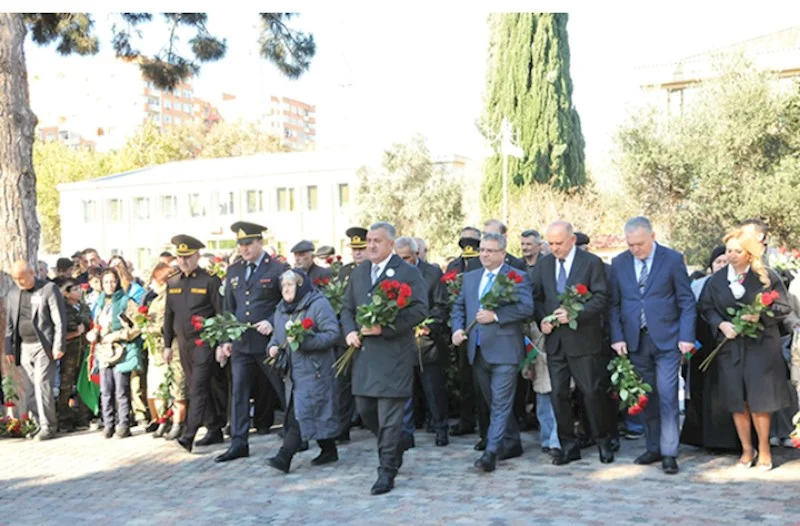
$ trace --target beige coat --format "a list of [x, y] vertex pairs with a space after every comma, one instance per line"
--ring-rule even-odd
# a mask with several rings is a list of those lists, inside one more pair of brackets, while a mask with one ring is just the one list
[[552, 389], [547, 364], [547, 359], [545, 347], [545, 338], [534, 321], [526, 327], [528, 336], [539, 351], [539, 353], [533, 364], [528, 366], [522, 373], [523, 377], [532, 380], [534, 392], [540, 394], [550, 393]]

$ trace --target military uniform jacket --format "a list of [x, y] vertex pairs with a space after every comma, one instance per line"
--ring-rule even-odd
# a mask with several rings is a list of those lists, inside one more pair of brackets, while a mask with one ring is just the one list
[[[228, 268], [226, 279], [224, 299], [224, 310], [234, 314], [239, 321], [255, 324], [261, 321], [266, 320], [273, 324], [275, 310], [281, 299], [280, 280], [281, 274], [290, 269], [288, 265], [270, 257], [265, 254], [260, 263], [252, 273], [249, 280], [246, 279], [247, 263], [243, 261], [237, 262]], [[253, 354], [265, 354], [269, 336], [262, 336], [256, 330], [252, 329], [247, 331], [239, 341], [234, 342], [234, 350], [239, 350]]]
[[371, 263], [365, 262], [352, 272], [344, 298], [341, 319], [344, 335], [361, 330], [356, 321], [356, 313], [359, 305], [370, 303], [372, 292], [385, 280], [396, 280], [411, 286], [412, 294], [406, 307], [400, 310], [394, 324], [394, 329], [382, 326], [382, 334], [378, 336], [361, 336], [362, 348], [355, 354], [352, 371], [353, 394], [358, 396], [408, 398], [413, 394], [413, 367], [419, 361], [414, 328], [428, 316], [427, 286], [419, 270], [403, 261], [399, 256], [393, 254], [375, 284], [371, 284]]
[[206, 270], [198, 268], [187, 276], [182, 272], [168, 280], [166, 304], [164, 314], [163, 332], [165, 348], [170, 348], [176, 336], [179, 340], [179, 345], [183, 346], [185, 342], [190, 342], [199, 337], [200, 331], [195, 330], [192, 323], [192, 317], [196, 315], [205, 318], [212, 317], [222, 312], [222, 298], [220, 294], [221, 281], [218, 277], [210, 275]]
[[458, 274], [462, 274], [482, 267], [479, 257], [465, 258], [459, 256], [448, 264], [446, 270], [448, 272], [457, 271]]
[[339, 281], [343, 282], [347, 281], [350, 277], [353, 271], [356, 267], [356, 262], [351, 262], [342, 266], [339, 271], [338, 278]]

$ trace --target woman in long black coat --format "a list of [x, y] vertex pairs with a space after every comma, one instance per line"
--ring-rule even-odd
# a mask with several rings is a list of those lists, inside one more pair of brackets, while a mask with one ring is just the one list
[[293, 455], [298, 451], [301, 441], [317, 440], [322, 453], [311, 461], [314, 466], [338, 461], [338, 454], [334, 437], [338, 435], [340, 424], [334, 368], [335, 356], [335, 345], [340, 336], [339, 323], [329, 302], [321, 292], [313, 288], [307, 275], [299, 269], [284, 272], [281, 276], [282, 300], [276, 308], [273, 333], [267, 349], [270, 356], [277, 356], [279, 347], [287, 344], [287, 325], [309, 318], [313, 322], [310, 334], [306, 334], [296, 352], [287, 347], [289, 370], [287, 383], [290, 387], [285, 420], [285, 432], [283, 444], [276, 456], [268, 459], [269, 465], [288, 473]]
[[[697, 318], [697, 340], [700, 344], [697, 353], [686, 364], [688, 387], [688, 395], [686, 399], [686, 414], [681, 432], [681, 443], [716, 450], [730, 450], [734, 451], [739, 449], [739, 441], [730, 411], [726, 410], [722, 400], [722, 388], [719, 377], [719, 367], [716, 360], [712, 361], [710, 366], [704, 373], [698, 367], [717, 345], [713, 332], [703, 317], [702, 311]], [[712, 250], [708, 263], [711, 274], [691, 283], [696, 302], [700, 300], [700, 296], [713, 275], [722, 269], [727, 269], [728, 259], [723, 244]]]
[[[787, 370], [781, 351], [780, 323], [791, 311], [783, 283], [775, 273], [764, 266], [762, 259], [763, 245], [740, 229], [736, 229], [725, 237], [726, 251], [729, 261], [727, 266], [712, 276], [701, 294], [700, 306], [703, 317], [709, 325], [717, 342], [728, 339], [715, 359], [718, 363], [722, 400], [726, 409], [732, 413], [743, 452], [739, 462], [742, 467], [750, 467], [757, 462], [760, 469], [769, 470], [772, 466], [769, 438], [771, 413], [790, 405], [792, 395], [786, 380]], [[748, 321], [759, 322], [765, 327], [756, 338], [739, 337], [731, 321], [733, 317], [726, 309], [752, 304], [759, 294], [777, 290], [779, 296], [768, 308], [774, 315], [769, 317], [764, 311], [759, 317]], [[758, 438], [758, 451], [754, 450], [752, 442], [751, 425], [755, 427]]]

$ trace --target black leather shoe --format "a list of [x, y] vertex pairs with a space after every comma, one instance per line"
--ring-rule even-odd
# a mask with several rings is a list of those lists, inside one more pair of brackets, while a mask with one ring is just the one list
[[193, 448], [193, 441], [187, 438], [181, 437], [180, 437], [176, 439], [176, 442], [188, 452], [191, 453]]
[[523, 452], [522, 448], [521, 443], [516, 443], [508, 449], [503, 448], [498, 456], [498, 460], [506, 460], [522, 456]]
[[474, 466], [479, 469], [485, 472], [491, 472], [495, 470], [497, 457], [494, 453], [488, 451], [484, 451], [483, 455], [479, 459], [475, 461]]
[[634, 463], [638, 465], [649, 465], [657, 462], [662, 460], [662, 456], [659, 454], [647, 451], [635, 459]]
[[285, 473], [288, 473], [290, 470], [291, 458], [286, 456], [279, 452], [276, 456], [272, 457], [267, 460], [268, 465]]
[[256, 430], [256, 434], [261, 435], [267, 435], [269, 434], [271, 430], [270, 426], [258, 426]]
[[215, 444], [223, 443], [224, 441], [223, 435], [221, 429], [215, 429], [213, 430], [208, 430], [205, 436], [201, 439], [197, 441], [195, 445], [200, 446], [207, 446]]
[[350, 433], [349, 429], [340, 434], [339, 436], [335, 438], [335, 441], [342, 443], [345, 443], [350, 442], [351, 438], [350, 437]]
[[145, 433], [151, 433], [155, 431], [156, 431], [159, 426], [158, 422], [156, 421], [151, 421], [145, 428]]
[[665, 474], [676, 474], [680, 471], [675, 457], [665, 456], [662, 461], [662, 468]]
[[595, 440], [590, 436], [579, 436], [578, 439], [579, 448], [581, 449], [585, 449], [592, 446], [596, 444]]
[[391, 491], [394, 487], [394, 478], [387, 474], [381, 473], [375, 483], [372, 487], [370, 491], [371, 495], [379, 495], [387, 493]]
[[481, 438], [479, 442], [474, 446], [474, 450], [479, 451], [483, 451], [486, 449], [487, 445], [487, 441], [485, 438]]
[[449, 445], [449, 440], [448, 433], [447, 429], [436, 432], [435, 445], [439, 447], [443, 447]]
[[563, 449], [558, 456], [553, 458], [552, 463], [554, 465], [565, 465], [570, 462], [580, 460], [581, 458], [580, 450], [577, 448], [573, 448], [575, 449], [563, 451]]
[[309, 445], [308, 441], [302, 441], [298, 449], [299, 452], [307, 451], [309, 449]]
[[604, 464], [609, 464], [614, 462], [614, 454], [611, 448], [610, 442], [607, 440], [605, 441], [601, 441], [598, 447], [600, 462]]
[[411, 449], [415, 447], [415, 442], [414, 435], [410, 435], [404, 432], [401, 436], [401, 447], [403, 451]]
[[232, 445], [226, 452], [219, 456], [215, 458], [215, 462], [225, 462], [233, 460], [240, 458], [249, 457], [249, 446], [234, 446]]
[[474, 425], [469, 427], [460, 422], [450, 427], [450, 436], [461, 436], [469, 434], [473, 434], [475, 432]]
[[334, 450], [327, 451], [322, 451], [316, 458], [312, 459], [311, 464], [317, 466], [323, 465], [335, 462], [339, 459], [337, 450]]
[[614, 437], [610, 439], [610, 446], [612, 451], [617, 453], [620, 449], [620, 441], [618, 437]]
[[557, 448], [551, 448], [549, 451], [549, 455], [554, 459], [560, 457], [561, 453], [561, 449]]

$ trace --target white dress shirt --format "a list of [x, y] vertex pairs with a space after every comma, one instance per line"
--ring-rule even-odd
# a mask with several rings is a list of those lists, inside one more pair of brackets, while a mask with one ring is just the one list
[[[568, 280], [571, 270], [572, 264], [573, 264], [577, 248], [578, 247], [574, 246], [573, 247], [565, 259], [564, 264], [566, 276]], [[561, 264], [558, 258], [556, 258], [555, 275], [556, 283], [558, 283], [558, 278], [560, 271]]]
[[657, 246], [657, 243], [654, 243], [652, 250], [648, 257], [643, 261], [638, 258], [634, 257], [634, 270], [637, 281], [638, 282], [640, 278], [644, 265], [648, 266], [647, 267], [648, 273], [648, 278], [650, 272], [652, 269], [653, 261]]
[[[385, 270], [389, 260], [391, 259], [392, 255], [391, 253], [387, 258], [380, 262], [376, 264], [373, 263], [370, 270], [371, 274], [370, 273], [371, 280], [374, 276], [376, 283]], [[375, 267], [379, 268], [377, 274], [375, 272]]]

